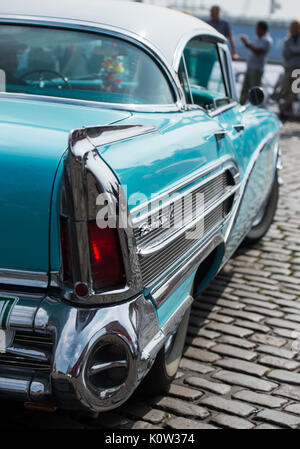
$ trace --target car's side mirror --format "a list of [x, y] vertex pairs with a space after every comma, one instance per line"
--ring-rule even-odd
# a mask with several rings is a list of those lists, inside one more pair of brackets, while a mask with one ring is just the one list
[[265, 99], [265, 97], [264, 90], [260, 87], [253, 87], [249, 92], [249, 93], [248, 97], [251, 104], [255, 106], [259, 106], [263, 104]]

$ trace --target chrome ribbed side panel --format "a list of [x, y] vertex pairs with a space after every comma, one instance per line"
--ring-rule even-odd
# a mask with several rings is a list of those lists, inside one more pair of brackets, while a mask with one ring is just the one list
[[[202, 226], [196, 231], [193, 239], [187, 239], [185, 234], [182, 235], [163, 250], [149, 257], [140, 257], [140, 261], [143, 278], [143, 281], [146, 287], [152, 284], [158, 276], [162, 276], [165, 272], [170, 270], [176, 266], [188, 252], [194, 248], [196, 242], [198, 243], [201, 238], [203, 238], [203, 235], [208, 235], [216, 226], [222, 222], [223, 218], [223, 205], [221, 204], [204, 219], [204, 230]], [[197, 236], [197, 231], [198, 233], [198, 239]]]
[[[203, 185], [194, 189], [189, 189], [188, 192], [176, 199], [176, 195], [164, 204], [158, 204], [153, 206], [157, 208], [157, 213], [152, 213], [153, 218], [159, 221], [160, 217], [168, 216], [170, 207], [173, 207], [174, 213], [173, 219], [169, 220], [171, 225], [169, 229], [167, 229], [168, 223], [161, 224], [155, 229], [148, 233], [144, 233], [145, 226], [141, 230], [139, 227], [135, 227], [134, 231], [136, 242], [138, 247], [144, 247], [149, 244], [158, 243], [174, 233], [174, 228], [179, 229], [183, 226], [182, 219], [184, 211], [188, 214], [193, 212], [193, 204], [198, 196], [199, 195], [203, 195], [204, 204], [208, 207], [224, 190], [226, 185], [226, 173], [222, 173]], [[148, 214], [143, 214], [134, 225], [137, 225], [142, 222], [148, 222], [151, 226], [151, 218], [147, 217]], [[189, 217], [185, 216], [187, 222]], [[190, 222], [193, 219], [192, 216]]]
[[[189, 185], [182, 191], [173, 191], [170, 196], [165, 196], [160, 203], [153, 201], [143, 208], [139, 208], [139, 214], [132, 217], [137, 248], [143, 280], [143, 284], [145, 288], [151, 287], [154, 283], [166, 274], [175, 270], [177, 265], [185, 259], [201, 241], [205, 241], [215, 231], [221, 228], [225, 221], [229, 216], [239, 188], [239, 176], [236, 167], [227, 164], [203, 179]], [[199, 198], [201, 203], [199, 208]]]

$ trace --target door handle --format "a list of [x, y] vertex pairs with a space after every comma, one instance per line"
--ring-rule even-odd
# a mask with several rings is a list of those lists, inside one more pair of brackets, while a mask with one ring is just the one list
[[233, 129], [234, 129], [239, 133], [243, 132], [245, 129], [245, 125], [243, 124], [236, 124], [238, 125], [233, 125]]
[[223, 131], [215, 133], [215, 138], [216, 136], [217, 141], [220, 141], [226, 137], [227, 131]]

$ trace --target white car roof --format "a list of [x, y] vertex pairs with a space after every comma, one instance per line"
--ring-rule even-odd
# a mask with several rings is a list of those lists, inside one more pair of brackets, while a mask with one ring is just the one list
[[11, 16], [43, 18], [64, 21], [84, 22], [99, 26], [103, 25], [117, 28], [124, 34], [129, 32], [150, 43], [152, 47], [156, 47], [165, 58], [169, 65], [174, 67], [174, 57], [179, 44], [186, 38], [198, 35], [212, 36], [222, 42], [227, 40], [213, 28], [204, 22], [188, 14], [161, 7], [133, 2], [108, 0], [52, 0], [48, 1], [34, 0], [29, 0], [25, 2], [18, 0], [0, 0], [0, 20]]

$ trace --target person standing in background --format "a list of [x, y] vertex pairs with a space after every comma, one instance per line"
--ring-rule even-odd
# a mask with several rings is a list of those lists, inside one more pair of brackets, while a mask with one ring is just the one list
[[300, 69], [300, 21], [292, 21], [290, 28], [290, 33], [284, 44], [283, 55], [285, 72], [283, 80], [283, 84], [281, 94], [281, 100], [279, 101], [280, 113], [280, 118], [285, 119], [293, 113], [293, 104], [297, 97], [297, 93], [293, 91], [292, 85], [295, 80], [293, 76], [294, 70]]
[[247, 36], [243, 35], [241, 36], [241, 40], [247, 49], [249, 49], [251, 53], [248, 62], [247, 71], [245, 75], [240, 101], [241, 104], [245, 104], [247, 102], [249, 90], [256, 86], [261, 86], [261, 83], [264, 72], [266, 57], [271, 48], [273, 41], [268, 31], [268, 24], [263, 21], [259, 21], [256, 27], [256, 37], [252, 44], [249, 40]]
[[236, 48], [234, 37], [231, 30], [231, 26], [230, 26], [229, 22], [221, 18], [221, 10], [219, 6], [216, 5], [211, 8], [210, 12], [211, 18], [207, 23], [213, 27], [219, 32], [225, 36], [230, 42], [232, 50], [232, 59], [235, 61], [239, 59]]

